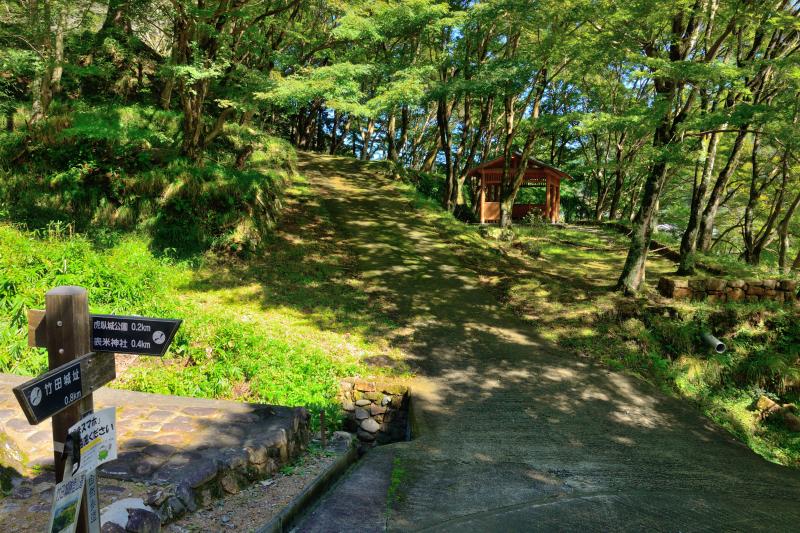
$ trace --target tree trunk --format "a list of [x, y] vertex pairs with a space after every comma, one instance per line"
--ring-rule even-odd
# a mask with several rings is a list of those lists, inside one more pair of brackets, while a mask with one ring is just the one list
[[390, 111], [387, 122], [386, 142], [387, 144], [387, 159], [392, 162], [397, 162], [398, 156], [395, 137], [396, 135], [396, 119], [394, 111]]
[[6, 131], [9, 132], [13, 132], [15, 127], [14, 122], [14, 116], [15, 112], [14, 109], [11, 109], [6, 112]]
[[61, 86], [60, 84], [63, 73], [64, 55], [64, 37], [67, 21], [67, 17], [66, 8], [62, 7], [59, 13], [56, 26], [53, 61], [53, 68], [51, 78], [51, 90], [53, 95], [61, 93]]
[[739, 157], [749, 128], [749, 124], [745, 124], [740, 126], [730, 154], [712, 189], [707, 203], [702, 215], [699, 227], [697, 239], [696, 249], [706, 253], [709, 250], [713, 242], [713, 229], [716, 216], [729, 180], [738, 167]]
[[369, 146], [371, 142], [372, 135], [374, 131], [374, 120], [369, 118], [368, 122], [367, 127], [362, 133], [362, 148], [360, 158], [363, 161], [367, 161], [369, 158]]
[[705, 198], [710, 178], [714, 170], [716, 156], [721, 134], [716, 132], [711, 134], [706, 149], [706, 155], [700, 180], [693, 192], [689, 218], [686, 229], [683, 234], [680, 247], [680, 257], [678, 269], [678, 275], [689, 275], [694, 273], [694, 257], [696, 252], [697, 234], [700, 218], [700, 209]]
[[790, 205], [785, 214], [778, 227], [779, 243], [779, 268], [783, 273], [788, 274], [789, 272], [789, 267], [787, 264], [787, 256], [789, 248], [789, 227], [792, 219], [800, 203], [800, 193], [798, 193]]
[[437, 123], [440, 141], [445, 160], [445, 185], [443, 197], [443, 205], [448, 212], [453, 212], [456, 205], [458, 192], [455, 177], [455, 170], [453, 165], [450, 141], [449, 123], [447, 109], [447, 104], [443, 96], [438, 100], [437, 107]]
[[[628, 295], [636, 294], [644, 281], [647, 255], [652, 237], [654, 219], [657, 213], [660, 194], [667, 177], [667, 164], [662, 152], [675, 141], [675, 129], [684, 117], [674, 112], [675, 102], [680, 83], [670, 79], [656, 78], [654, 82], [657, 98], [662, 98], [668, 107], [660, 118], [653, 137], [653, 148], [657, 155], [644, 184], [641, 203], [633, 223], [630, 246], [623, 269], [617, 284], [617, 289]], [[674, 61], [680, 58], [678, 42], [673, 41], [670, 50], [670, 59]], [[682, 25], [682, 15], [676, 15], [672, 22], [674, 35]]]
[[239, 170], [243, 170], [247, 162], [252, 155], [255, 148], [251, 145], [246, 145], [237, 155], [235, 163], [235, 168]]
[[609, 220], [616, 220], [620, 204], [622, 191], [624, 184], [624, 173], [621, 168], [618, 167], [615, 171], [615, 177], [614, 188], [609, 213]]
[[658, 199], [666, 177], [666, 162], [658, 161], [653, 166], [645, 184], [642, 198], [642, 202], [634, 220], [629, 251], [617, 287], [626, 294], [631, 295], [638, 292], [645, 278], [646, 259], [652, 237], [653, 221], [657, 207]]
[[409, 110], [407, 105], [403, 105], [401, 109], [401, 123], [400, 130], [401, 128], [400, 138], [397, 146], [398, 158], [400, 153], [404, 151], [406, 144], [408, 140], [409, 120]]
[[605, 182], [602, 176], [603, 169], [599, 169], [600, 175], [596, 179], [598, 190], [598, 194], [595, 206], [594, 220], [599, 223], [602, 219], [604, 207], [609, 190], [609, 184]]
[[324, 118], [324, 111], [321, 105], [318, 108], [316, 115], [316, 127], [317, 131], [315, 145], [315, 150], [318, 152], [324, 152], [325, 150]]
[[438, 152], [441, 146], [441, 138], [437, 135], [434, 145], [429, 151], [424, 160], [421, 169], [424, 172], [431, 172], [433, 168]]
[[800, 252], [799, 250], [795, 258], [791, 267], [791, 270], [800, 270]]

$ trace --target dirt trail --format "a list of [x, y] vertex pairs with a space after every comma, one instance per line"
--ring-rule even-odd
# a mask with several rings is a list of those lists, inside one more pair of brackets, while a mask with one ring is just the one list
[[[392, 183], [365, 171], [360, 163], [348, 159], [302, 155], [300, 165], [330, 209], [339, 238], [358, 255], [361, 275], [371, 291], [393, 305], [393, 317], [410, 333], [404, 344], [422, 374], [415, 389], [415, 409], [421, 418], [420, 435], [411, 442], [392, 445], [374, 453], [395, 455], [396, 468], [405, 471], [393, 501], [386, 502], [385, 527], [389, 530], [482, 531], [581, 530], [680, 531], [729, 530], [797, 531], [800, 517], [800, 472], [768, 463], [685, 404], [633, 378], [606, 369], [548, 343], [539, 336], [536, 329], [503, 310], [469, 270], [461, 266], [449, 244], [411, 208]], [[300, 525], [298, 531], [325, 530], [325, 500], [312, 521]], [[359, 520], [359, 509], [351, 509], [350, 531], [367, 530], [374, 526]]]

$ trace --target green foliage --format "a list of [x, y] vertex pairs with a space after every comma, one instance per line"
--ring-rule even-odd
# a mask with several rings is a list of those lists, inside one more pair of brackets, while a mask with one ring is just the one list
[[105, 312], [121, 311], [146, 315], [170, 315], [175, 311], [166, 304], [165, 289], [168, 284], [168, 265], [153, 258], [142, 241], [134, 237], [114, 236], [115, 244], [104, 254], [99, 254], [90, 240], [84, 236], [72, 234], [70, 227], [54, 222], [45, 230], [29, 233], [23, 232], [5, 224], [0, 224], [0, 369], [5, 372], [37, 374], [47, 367], [47, 356], [42, 350], [27, 347], [27, 309], [44, 307], [44, 295], [51, 288], [61, 285], [81, 285], [90, 291], [93, 308]]
[[[45, 137], [31, 152], [25, 165], [7, 173], [0, 185], [0, 201], [10, 218], [34, 228], [45, 227], [52, 219], [71, 224], [78, 231], [89, 231], [97, 228], [138, 229], [152, 233], [154, 250], [174, 256], [189, 257], [210, 248], [244, 254], [252, 252], [274, 225], [281, 207], [281, 197], [295, 166], [295, 152], [287, 142], [267, 136], [253, 128], [230, 124], [226, 130], [215, 161], [200, 166], [177, 156], [171, 145], [179, 124], [179, 114], [138, 106], [110, 106], [91, 109], [80, 106], [74, 111], [66, 110], [49, 121], [62, 127], [57, 134]], [[0, 134], [0, 149], [13, 154], [24, 140], [18, 134]], [[254, 152], [241, 170], [234, 168], [234, 155], [248, 146]]]
[[[333, 294], [336, 284], [328, 281], [339, 269], [323, 269], [310, 265], [290, 288], [282, 273], [295, 268], [284, 257], [265, 264], [259, 275], [271, 300], [267, 310], [247, 296], [230, 298], [230, 287], [214, 292], [202, 279], [223, 280], [230, 265], [213, 263], [202, 267], [154, 255], [148, 238], [138, 234], [100, 233], [91, 238], [71, 232], [71, 228], [55, 223], [46, 230], [27, 233], [7, 224], [0, 224], [0, 371], [36, 375], [48, 367], [45, 351], [27, 347], [27, 309], [43, 308], [45, 292], [57, 285], [74, 284], [88, 288], [91, 312], [177, 317], [185, 320], [165, 358], [143, 361], [118, 377], [115, 386], [144, 391], [200, 397], [226, 398], [286, 405], [305, 405], [314, 411], [325, 410], [332, 427], [336, 427], [340, 412], [335, 399], [340, 378], [365, 372], [358, 355], [384, 350], [365, 337], [367, 319], [353, 312], [331, 313], [326, 306], [341, 305], [363, 308], [363, 303], [350, 287], [343, 287]], [[254, 274], [238, 273], [233, 276], [241, 290], [251, 290]], [[308, 322], [317, 315], [298, 313], [292, 309], [308, 309], [319, 304], [319, 320], [325, 323], [324, 329]], [[291, 323], [298, 334], [286, 335], [286, 325]], [[301, 282], [313, 284], [314, 288], [304, 292]]]

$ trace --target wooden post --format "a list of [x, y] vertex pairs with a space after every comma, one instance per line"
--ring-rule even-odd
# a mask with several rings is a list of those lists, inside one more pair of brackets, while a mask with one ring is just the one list
[[479, 209], [479, 221], [481, 224], [485, 223], [484, 209], [485, 197], [485, 184], [484, 173], [481, 169], [480, 176], [480, 186], [478, 199]]
[[320, 413], [320, 425], [321, 445], [323, 449], [327, 447], [327, 437], [326, 432], [327, 434], [325, 419], [325, 413], [323, 409]]
[[558, 222], [560, 215], [560, 177], [556, 182], [555, 187], [556, 187], [555, 216], [555, 222]]
[[551, 221], [551, 197], [550, 176], [546, 174], [546, 179], [545, 186], [546, 192], [545, 207], [544, 218]]
[[[46, 292], [46, 317], [45, 324], [47, 335], [47, 345], [49, 368], [54, 369], [91, 351], [91, 326], [88, 305], [88, 295], [85, 288], [74, 286], [61, 286]], [[68, 429], [93, 409], [93, 400], [91, 394], [81, 398], [83, 399], [52, 417], [52, 424], [56, 482], [61, 482], [64, 477], [64, 469], [66, 458], [63, 453]], [[86, 498], [83, 498], [79, 516], [77, 532], [83, 533], [88, 531]]]

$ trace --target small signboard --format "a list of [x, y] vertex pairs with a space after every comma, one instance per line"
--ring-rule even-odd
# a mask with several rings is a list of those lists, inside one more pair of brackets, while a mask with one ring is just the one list
[[101, 533], [101, 522], [96, 470], [93, 470], [85, 474], [85, 491], [87, 502], [88, 520], [88, 533]]
[[30, 424], [35, 425], [61, 411], [115, 378], [114, 358], [106, 354], [89, 353], [43, 374], [14, 388], [13, 391]]
[[31, 414], [35, 420], [32, 425], [52, 416], [80, 399], [82, 395], [82, 375], [80, 361], [76, 360], [59, 367], [17, 387], [21, 393], [16, 395], [26, 414]]
[[115, 407], [109, 407], [85, 416], [77, 423], [68, 429], [70, 434], [78, 432], [80, 439], [80, 462], [76, 473], [86, 473], [93, 472], [98, 466], [117, 458], [117, 439], [116, 432]]
[[167, 319], [131, 316], [101, 315], [91, 315], [92, 329], [91, 343], [93, 351], [163, 356], [171, 343], [182, 321], [178, 319]]
[[56, 484], [53, 497], [53, 502], [50, 515], [49, 525], [46, 531], [49, 533], [74, 533], [77, 524], [81, 503], [85, 481], [85, 475], [81, 474], [75, 477], [70, 477], [65, 479], [60, 483]]

